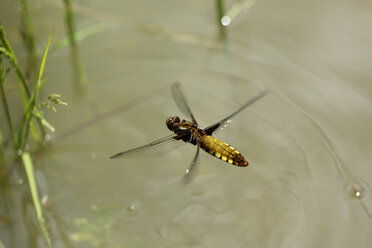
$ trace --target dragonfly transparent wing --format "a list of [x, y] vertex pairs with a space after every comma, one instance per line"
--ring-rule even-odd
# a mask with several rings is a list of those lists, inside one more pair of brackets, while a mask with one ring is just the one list
[[128, 157], [126, 156], [133, 155], [151, 155], [158, 154], [160, 153], [169, 151], [169, 147], [174, 148], [181, 146], [186, 143], [181, 139], [181, 138], [189, 133], [185, 132], [184, 133], [174, 134], [169, 135], [157, 140], [145, 145], [131, 149], [121, 152], [118, 153], [111, 156], [110, 159], [121, 158]]
[[208, 135], [210, 135], [214, 132], [226, 126], [227, 126], [230, 121], [231, 117], [232, 118], [243, 110], [250, 106], [265, 96], [269, 93], [269, 90], [264, 90], [259, 94], [252, 98], [244, 104], [241, 106], [234, 112], [228, 116], [216, 123], [212, 125], [211, 125], [204, 129]]
[[171, 89], [172, 95], [177, 106], [182, 113], [191, 118], [191, 119], [194, 124], [198, 124], [197, 123], [195, 119], [194, 116], [191, 111], [188, 104], [184, 93], [182, 89], [181, 84], [180, 82], [176, 82], [172, 84]]
[[194, 167], [195, 169], [198, 163], [199, 159], [200, 144], [198, 142], [197, 144], [197, 148], [196, 153], [188, 169], [187, 169], [183, 179], [185, 184], [191, 181], [193, 177]]

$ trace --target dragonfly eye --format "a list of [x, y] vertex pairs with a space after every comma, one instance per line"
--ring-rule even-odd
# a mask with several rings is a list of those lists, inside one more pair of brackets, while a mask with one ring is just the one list
[[174, 131], [177, 127], [180, 122], [180, 118], [176, 116], [172, 117], [170, 117], [166, 120], [166, 124], [169, 130]]

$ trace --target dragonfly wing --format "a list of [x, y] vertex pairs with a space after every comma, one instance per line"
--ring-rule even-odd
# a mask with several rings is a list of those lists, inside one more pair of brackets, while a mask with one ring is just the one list
[[172, 95], [177, 106], [182, 113], [191, 118], [194, 124], [197, 124], [193, 114], [192, 113], [187, 102], [185, 95], [182, 89], [181, 84], [180, 82], [176, 82], [172, 84], [171, 89]]
[[169, 151], [168, 146], [174, 147], [178, 147], [186, 143], [181, 138], [188, 134], [187, 132], [184, 133], [176, 134], [172, 134], [152, 142], [148, 144], [118, 153], [111, 156], [110, 159], [118, 158], [119, 157], [121, 158], [126, 157], [133, 154], [140, 155], [146, 155], [146, 153], [152, 155], [160, 151]]
[[187, 183], [191, 181], [193, 177], [193, 172], [195, 167], [197, 166], [199, 159], [200, 144], [198, 142], [197, 144], [197, 148], [196, 153], [189, 167], [186, 171], [185, 175], [184, 176], [184, 182]]
[[264, 90], [259, 94], [252, 98], [244, 104], [241, 106], [234, 112], [228, 116], [218, 122], [211, 125], [204, 129], [205, 132], [206, 130], [207, 135], [211, 135], [214, 132], [224, 127], [229, 123], [231, 118], [232, 118], [243, 110], [250, 106], [265, 96], [269, 93], [269, 90]]

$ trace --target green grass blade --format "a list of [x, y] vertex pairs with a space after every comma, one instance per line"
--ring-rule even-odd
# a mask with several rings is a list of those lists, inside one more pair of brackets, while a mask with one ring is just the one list
[[34, 172], [34, 167], [29, 153], [25, 151], [22, 155], [22, 160], [25, 170], [29, 185], [29, 189], [30, 189], [35, 209], [39, 224], [42, 230], [44, 236], [50, 248], [52, 247], [51, 243], [45, 224], [42, 212], [42, 210], [38, 194], [38, 192], [35, 175]]
[[[35, 89], [31, 97], [24, 114], [21, 122], [19, 131], [18, 136], [18, 148], [20, 149], [23, 147], [24, 143], [27, 139], [28, 135], [33, 112], [35, 107], [36, 100], [39, 92], [41, 89], [43, 85], [41, 79], [43, 75], [46, 60], [49, 48], [54, 30], [55, 29], [53, 29], [49, 37], [49, 39], [42, 58], [41, 64], [38, 75], [37, 82]], [[43, 134], [44, 138], [45, 134]]]
[[54, 31], [54, 27], [50, 34], [47, 45], [45, 49], [41, 63], [41, 65], [39, 71], [37, 82], [37, 88], [39, 88], [35, 91], [36, 93], [37, 94], [39, 90], [40, 90], [39, 85], [41, 85], [42, 81], [41, 80], [44, 70], [46, 60], [48, 52], [52, 37]]
[[[89, 37], [99, 33], [103, 31], [109, 27], [106, 24], [102, 23], [98, 23], [77, 31], [75, 33], [75, 37], [77, 42], [80, 42]], [[69, 46], [70, 44], [70, 40], [69, 36], [63, 38], [57, 42], [53, 44], [53, 51], [61, 49]]]
[[11, 62], [15, 68], [19, 79], [21, 81], [22, 85], [25, 90], [28, 97], [31, 95], [25, 79], [19, 67], [17, 59], [15, 54], [13, 50], [6, 37], [5, 31], [3, 26], [1, 24], [0, 27], [0, 39], [2, 42], [7, 51], [12, 55], [12, 59]]
[[[20, 87], [19, 87], [21, 91], [22, 99], [23, 100], [25, 109], [26, 109], [30, 99], [31, 95], [30, 91], [27, 84], [24, 76], [18, 64], [18, 61], [16, 56], [10, 44], [7, 39], [4, 27], [0, 24], [0, 39], [3, 45], [7, 52], [8, 58], [10, 62], [14, 67], [16, 71], [18, 78], [18, 82], [20, 83]], [[43, 136], [45, 136], [45, 130], [42, 125], [39, 121], [37, 123], [39, 128], [42, 135]], [[22, 145], [18, 143], [18, 147]]]

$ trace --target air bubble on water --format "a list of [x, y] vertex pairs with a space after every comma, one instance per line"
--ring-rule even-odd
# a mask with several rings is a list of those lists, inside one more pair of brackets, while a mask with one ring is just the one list
[[136, 202], [132, 202], [128, 204], [123, 210], [125, 214], [125, 215], [129, 216], [133, 216], [137, 215], [140, 211], [140, 204]]
[[221, 23], [223, 26], [227, 26], [230, 25], [231, 21], [231, 18], [228, 16], [223, 16], [221, 19]]
[[357, 200], [364, 200], [368, 197], [369, 191], [368, 184], [362, 180], [358, 179], [357, 180], [349, 181], [345, 186], [343, 192], [345, 199], [351, 203]]
[[49, 134], [46, 134], [44, 138], [44, 139], [46, 142], [50, 141], [51, 138]]

